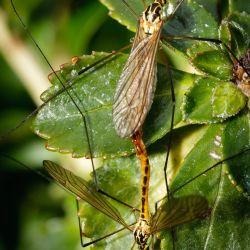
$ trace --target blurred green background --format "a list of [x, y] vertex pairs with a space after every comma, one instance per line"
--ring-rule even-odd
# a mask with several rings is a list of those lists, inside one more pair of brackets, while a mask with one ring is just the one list
[[[80, 249], [79, 234], [74, 199], [69, 195], [65, 195], [64, 191], [35, 174], [12, 161], [0, 156], [0, 193], [1, 197], [0, 218], [1, 227], [0, 238], [0, 249], [8, 250], [25, 249], [35, 250], [44, 249]], [[57, 159], [56, 154], [47, 152], [43, 145], [44, 141], [32, 134], [29, 128], [30, 123], [26, 122], [24, 126], [7, 135], [6, 131], [14, 127], [30, 113], [34, 110], [42, 90], [46, 89], [48, 83], [47, 76], [51, 71], [34, 44], [27, 35], [14, 12], [9, 0], [0, 0], [0, 66], [1, 70], [0, 79], [1, 89], [0, 93], [1, 107], [0, 134], [5, 135], [0, 144], [2, 153], [6, 153], [13, 156], [31, 168], [41, 168], [43, 159]], [[72, 56], [92, 53], [90, 51], [111, 51], [122, 47], [128, 44], [133, 34], [108, 16], [108, 10], [97, 1], [89, 0], [39, 0], [35, 1], [29, 0], [20, 1], [16, 0], [14, 3], [18, 12], [31, 32], [34, 38], [52, 65], [54, 69], [58, 69], [60, 64], [70, 61]]]

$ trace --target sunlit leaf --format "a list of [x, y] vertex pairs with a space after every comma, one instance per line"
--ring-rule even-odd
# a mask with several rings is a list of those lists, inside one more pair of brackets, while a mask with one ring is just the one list
[[186, 93], [183, 105], [183, 118], [190, 123], [204, 123], [221, 122], [226, 119], [237, 114], [244, 107], [246, 103], [246, 98], [237, 88], [233, 83], [216, 80], [212, 78], [202, 78], [196, 81], [194, 86]]
[[[119, 55], [112, 59], [95, 67], [85, 74], [80, 75], [70, 80], [76, 72], [99, 59], [103, 58], [105, 55], [97, 53], [92, 56], [84, 56], [78, 59], [77, 63], [73, 64], [65, 64], [58, 75], [62, 79], [72, 85], [68, 90], [86, 117], [89, 133], [92, 150], [94, 156], [102, 156], [123, 155], [131, 153], [133, 149], [130, 139], [122, 139], [117, 136], [112, 123], [112, 107], [114, 91], [121, 72], [122, 68], [127, 57], [124, 55]], [[74, 157], [85, 156], [89, 156], [86, 134], [80, 114], [66, 91], [63, 92], [54, 98], [41, 109], [34, 122], [33, 128], [36, 133], [46, 139], [48, 139], [47, 148], [51, 150], [66, 153], [72, 153]], [[170, 88], [170, 82], [164, 66], [158, 66], [158, 83], [153, 106], [146, 121], [144, 126], [145, 136], [145, 142], [149, 144], [164, 136], [170, 129], [170, 118], [169, 114], [172, 110], [172, 100]], [[177, 100], [177, 106], [175, 118], [175, 125], [181, 121], [181, 115], [179, 107], [182, 101], [182, 97], [185, 92], [193, 83], [196, 76], [178, 71], [172, 71], [173, 82], [175, 85], [175, 93]], [[55, 75], [51, 75], [51, 81], [53, 86], [42, 95], [43, 100], [45, 101], [55, 94], [58, 89], [62, 89], [61, 84]]]

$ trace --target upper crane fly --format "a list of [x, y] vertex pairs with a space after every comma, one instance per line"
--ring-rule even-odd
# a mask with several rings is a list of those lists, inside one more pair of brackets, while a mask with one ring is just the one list
[[143, 125], [146, 116], [152, 105], [157, 79], [157, 75], [156, 54], [160, 39], [161, 32], [164, 22], [171, 18], [184, 0], [179, 1], [177, 5], [170, 15], [165, 15], [166, 0], [156, 0], [150, 5], [149, 5], [143, 13], [138, 22], [138, 27], [129, 57], [124, 67], [117, 86], [114, 98], [113, 109], [113, 124], [118, 135], [123, 138], [130, 137]]

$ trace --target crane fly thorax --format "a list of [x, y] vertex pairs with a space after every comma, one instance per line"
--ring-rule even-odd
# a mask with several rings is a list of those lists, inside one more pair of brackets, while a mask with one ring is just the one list
[[134, 237], [136, 242], [140, 248], [141, 249], [145, 249], [145, 247], [147, 243], [147, 241], [150, 236], [150, 228], [149, 221], [144, 219], [138, 219], [140, 220], [136, 223], [133, 233], [134, 231]]
[[233, 71], [234, 80], [239, 89], [248, 97], [250, 98], [250, 49], [249, 49], [246, 54], [246, 55], [240, 58], [239, 61], [234, 64]]
[[149, 5], [145, 11], [143, 13], [141, 20], [143, 27], [145, 33], [149, 35], [153, 35], [152, 34], [160, 29], [162, 21], [163, 7], [166, 2], [165, 0], [156, 0], [153, 4]]

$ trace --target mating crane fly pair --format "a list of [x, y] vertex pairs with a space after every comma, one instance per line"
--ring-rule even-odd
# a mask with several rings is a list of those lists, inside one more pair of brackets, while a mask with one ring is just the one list
[[[163, 21], [163, 8], [166, 2], [157, 0], [146, 9], [139, 21], [138, 28], [130, 55], [125, 65], [117, 87], [113, 109], [113, 120], [117, 133], [122, 137], [132, 137], [135, 147], [137, 155], [141, 163], [141, 200], [140, 215], [137, 223], [133, 226], [127, 225], [119, 215], [115, 214], [115, 210], [103, 209], [101, 207], [111, 207], [111, 205], [104, 205], [105, 201], [102, 198], [102, 205], [95, 201], [90, 197], [82, 196], [82, 193], [88, 193], [83, 189], [88, 188], [87, 184], [82, 181], [71, 173], [65, 170], [60, 170], [57, 165], [51, 162], [45, 161], [45, 167], [54, 179], [76, 195], [89, 203], [134, 233], [135, 241], [140, 249], [146, 249], [148, 238], [158, 232], [162, 230], [170, 228], [178, 224], [202, 217], [207, 213], [208, 209], [207, 201], [203, 198], [198, 196], [187, 197], [179, 200], [172, 200], [167, 203], [168, 205], [164, 203], [157, 211], [155, 215], [151, 218], [149, 210], [148, 198], [150, 169], [149, 161], [147, 155], [146, 148], [138, 131], [142, 125], [151, 106], [156, 83], [156, 61], [155, 57], [160, 37]], [[90, 195], [95, 197], [96, 193], [92, 190]]]
[[[158, 232], [203, 216], [207, 213], [208, 207], [207, 201], [202, 197], [196, 196], [192, 196], [181, 199], [177, 199], [162, 205], [157, 211], [155, 215], [151, 218], [148, 207], [148, 195], [150, 168], [145, 146], [138, 131], [142, 125], [151, 106], [156, 82], [156, 64], [155, 55], [157, 50], [163, 22], [163, 11], [166, 1], [155, 0], [146, 10], [140, 19], [137, 34], [133, 45], [131, 54], [128, 60], [120, 80], [117, 88], [113, 112], [114, 116], [114, 124], [118, 123], [117, 133], [122, 137], [132, 137], [135, 142], [137, 155], [141, 162], [143, 176], [142, 174], [141, 201], [141, 206], [140, 217], [135, 226], [128, 226], [112, 206], [101, 197], [98, 192], [90, 188], [88, 184], [68, 171], [62, 169], [54, 163], [49, 161], [44, 161], [44, 165], [48, 172], [57, 182], [65, 187], [70, 191], [118, 222], [126, 228], [134, 232], [135, 240], [141, 250], [146, 248], [148, 238]], [[119, 131], [120, 126], [125, 126], [125, 130]], [[131, 96], [135, 90], [138, 96]], [[74, 103], [75, 103], [69, 92], [65, 89]], [[177, 5], [176, 10], [180, 5], [184, 0]], [[125, 88], [130, 88], [127, 94]], [[119, 101], [123, 100], [127, 99], [126, 103]], [[117, 109], [121, 115], [116, 115]], [[135, 112], [139, 113], [137, 117], [132, 116], [136, 116]], [[141, 82], [144, 86], [139, 86]], [[127, 97], [132, 97], [129, 101]], [[136, 71], [132, 70], [136, 67]], [[128, 64], [133, 63], [133, 65]]]
[[[156, 0], [144, 11], [142, 16], [139, 21], [138, 29], [136, 34], [130, 55], [120, 78], [114, 98], [113, 115], [114, 125], [118, 134], [122, 137], [133, 137], [136, 142], [143, 143], [141, 137], [135, 138], [137, 132], [142, 125], [151, 106], [155, 89], [156, 81], [156, 61], [155, 57], [159, 42], [162, 26], [164, 21], [163, 8], [167, 1]], [[160, 231], [191, 220], [198, 217], [202, 217], [208, 209], [207, 201], [200, 197], [190, 197], [182, 200], [174, 199], [169, 203], [165, 203], [157, 210], [155, 215], [150, 217], [148, 209], [148, 201], [145, 195], [148, 191], [149, 174], [150, 174], [148, 161], [146, 152], [144, 150], [144, 144], [138, 148], [143, 150], [142, 155], [137, 149], [136, 151], [144, 169], [141, 173], [145, 173], [146, 180], [145, 186], [140, 187], [144, 193], [144, 198], [142, 194], [140, 217], [135, 226], [130, 226], [126, 224], [112, 207], [95, 191], [90, 189], [90, 192], [86, 192], [89, 188], [88, 184], [68, 171], [62, 169], [54, 163], [47, 161], [44, 162], [45, 167], [54, 179], [76, 195], [89, 203], [131, 231], [134, 231], [135, 239], [140, 249], [145, 249], [149, 236], [154, 234]], [[173, 216], [172, 212], [179, 217], [170, 223], [168, 219]], [[175, 12], [183, 1], [178, 2]], [[111, 210], [101, 209], [108, 206]]]
[[[207, 202], [204, 198], [197, 196], [189, 197], [179, 200], [168, 202], [167, 205], [162, 205], [157, 211], [154, 217], [150, 217], [148, 201], [148, 195], [150, 168], [145, 146], [141, 138], [140, 133], [136, 134], [142, 125], [151, 106], [156, 82], [156, 62], [155, 55], [158, 47], [162, 26], [164, 21], [163, 14], [163, 8], [167, 2], [157, 0], [146, 9], [139, 21], [138, 30], [135, 38], [130, 56], [126, 64], [118, 84], [115, 99], [113, 111], [114, 121], [114, 125], [118, 124], [116, 128], [118, 133], [121, 137], [133, 137], [136, 146], [136, 150], [138, 157], [141, 161], [142, 172], [141, 205], [140, 217], [135, 226], [129, 227], [114, 211], [111, 205], [101, 206], [107, 204], [96, 191], [91, 190], [88, 192], [84, 189], [89, 189], [88, 185], [82, 180], [76, 177], [68, 171], [62, 169], [53, 162], [45, 161], [44, 163], [45, 167], [53, 178], [58, 182], [76, 195], [89, 203], [130, 230], [134, 231], [135, 240], [140, 249], [145, 249], [149, 236], [164, 229], [170, 228], [178, 224], [184, 223], [196, 218], [204, 216], [209, 208]], [[102, 207], [109, 207], [111, 210], [103, 210]], [[183, 0], [176, 6], [175, 12], [183, 1]]]
[[113, 112], [113, 123], [117, 133], [121, 137], [133, 137], [133, 141], [136, 149], [136, 153], [141, 163], [141, 200], [140, 217], [134, 229], [134, 237], [140, 249], [145, 249], [149, 236], [154, 233], [154, 226], [150, 220], [150, 215], [148, 201], [149, 184], [150, 174], [150, 167], [145, 146], [138, 131], [141, 127], [152, 104], [157, 80], [156, 73], [157, 75], [156, 54], [161, 33], [162, 26], [164, 21], [163, 16], [163, 8], [166, 4], [166, 0], [156, 0], [145, 10], [139, 20], [137, 30], [129, 57], [125, 65], [117, 85], [116, 92], [114, 97]]

